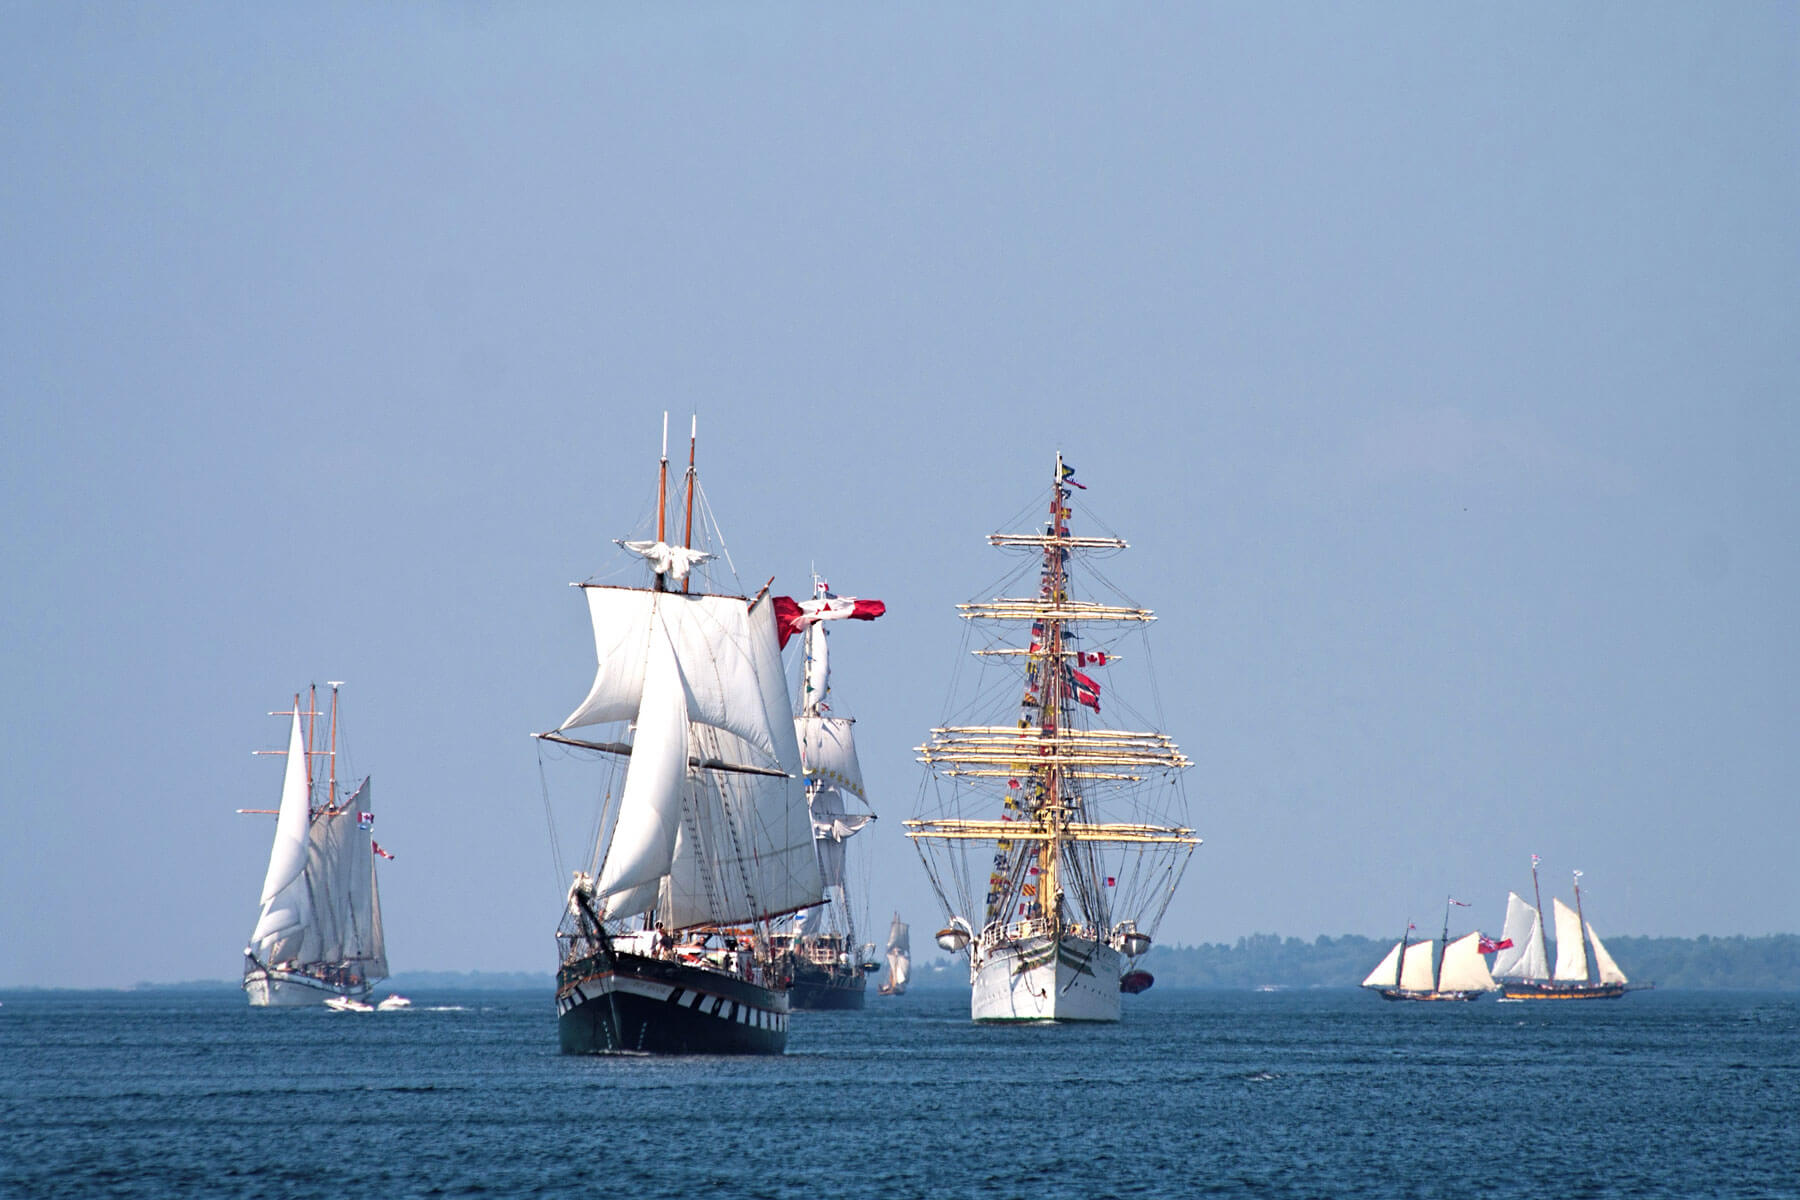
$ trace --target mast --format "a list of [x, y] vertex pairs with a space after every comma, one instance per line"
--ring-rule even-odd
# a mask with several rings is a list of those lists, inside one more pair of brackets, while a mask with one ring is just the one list
[[[1051, 938], [1060, 937], [1062, 906], [1061, 865], [1065, 801], [1063, 772], [1054, 762], [1047, 771], [1045, 824], [1050, 839], [1039, 857], [1040, 886], [1038, 897], [1040, 914], [1047, 901]], [[1049, 686], [1040, 688], [1042, 731], [1053, 735], [1061, 722], [1063, 627], [1060, 617], [1046, 618], [1044, 646], [1048, 650], [1053, 678]], [[1053, 478], [1052, 542], [1045, 547], [1045, 558], [1051, 591], [1048, 598], [1054, 605], [1066, 597], [1065, 567], [1055, 537], [1064, 530], [1064, 517], [1061, 449], [1056, 450]]]
[[1599, 977], [1596, 962], [1590, 962], [1591, 950], [1587, 934], [1587, 927], [1583, 913], [1579, 881], [1582, 876], [1581, 870], [1574, 870], [1573, 875], [1574, 881], [1573, 885], [1577, 906], [1577, 912], [1582, 950], [1584, 969], [1588, 971], [1588, 978], [1597, 981]]
[[337, 791], [335, 770], [336, 764], [336, 741], [338, 692], [340, 681], [328, 681], [332, 693], [330, 719], [330, 745], [328, 762], [329, 778], [327, 801], [327, 807], [336, 807]]
[[1448, 920], [1451, 902], [1447, 896], [1445, 908], [1445, 915], [1441, 940], [1439, 945], [1437, 969], [1433, 987], [1434, 991], [1441, 990], [1441, 983], [1443, 968], [1443, 960], [1449, 944], [1448, 933]]
[[309, 808], [316, 798], [314, 794], [314, 751], [317, 710], [316, 705], [316, 684], [309, 684], [306, 742], [306, 774]]
[[[697, 414], [691, 414], [690, 443], [690, 453], [686, 476], [684, 549], [692, 549], [693, 505], [696, 474], [695, 465], [695, 452], [697, 437]], [[691, 581], [691, 570], [683, 577], [682, 590], [684, 594], [688, 594]], [[665, 441], [666, 439], [666, 413], [665, 415]], [[665, 450], [665, 473], [666, 471], [666, 448]]]
[[1397, 957], [1395, 967], [1395, 980], [1394, 985], [1396, 989], [1400, 989], [1403, 976], [1403, 968], [1410, 937], [1410, 933], [1414, 927], [1413, 923], [1409, 920], [1403, 933], [1399, 956]]
[[1537, 929], [1538, 944], [1548, 953], [1548, 944], [1543, 925], [1541, 895], [1539, 890], [1538, 875], [1539, 856], [1532, 854], [1532, 870], [1534, 894], [1534, 901], [1536, 905], [1535, 918]]
[[[667, 472], [668, 466], [667, 447], [668, 416], [666, 410], [663, 419], [662, 448], [660, 458], [657, 506], [657, 543], [666, 543], [665, 529]], [[655, 591], [666, 591], [665, 573], [658, 571], [655, 577]]]

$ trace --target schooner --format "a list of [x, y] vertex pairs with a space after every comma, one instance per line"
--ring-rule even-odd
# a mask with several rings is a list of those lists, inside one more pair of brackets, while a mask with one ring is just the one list
[[[1057, 454], [1048, 492], [1048, 518], [1039, 531], [992, 534], [988, 543], [1023, 560], [1009, 580], [1026, 592], [958, 605], [980, 670], [964, 712], [976, 722], [936, 727], [917, 752], [928, 769], [917, 817], [905, 822], [949, 919], [937, 939], [943, 950], [969, 955], [972, 1018], [979, 1021], [1119, 1020], [1121, 991], [1141, 992], [1152, 980], [1133, 961], [1144, 953], [1199, 840], [1186, 825], [1182, 775], [1190, 763], [1171, 738], [1138, 719], [1119, 729], [1100, 724], [1103, 683], [1087, 671], [1122, 659], [1117, 647], [1155, 616], [1120, 594], [1110, 602], [1079, 598], [1078, 584], [1108, 585], [1091, 563], [1129, 547], [1118, 537], [1077, 535], [1068, 526], [1075, 470]], [[1106, 691], [1108, 711], [1121, 705]]]
[[770, 958], [769, 920], [822, 902], [822, 886], [786, 681], [780, 663], [773, 600], [764, 591], [753, 598], [694, 587], [700, 566], [714, 555], [693, 545], [696, 484], [692, 431], [681, 544], [671, 544], [667, 518], [668, 468], [666, 420], [658, 475], [655, 538], [619, 543], [647, 565], [650, 577], [644, 585], [581, 584], [592, 622], [599, 669], [587, 696], [556, 729], [534, 736], [577, 755], [606, 800], [585, 869], [574, 871], [560, 926], [556, 1003], [560, 1046], [564, 1053], [781, 1053], [788, 1037], [789, 990]]
[[1532, 869], [1535, 905], [1525, 903], [1516, 893], [1509, 892], [1503, 935], [1513, 944], [1497, 956], [1491, 973], [1499, 980], [1504, 1000], [1619, 998], [1628, 990], [1626, 977], [1581, 912], [1580, 870], [1573, 872], [1576, 907], [1572, 909], [1559, 898], [1553, 898], [1556, 939], [1556, 957], [1553, 969], [1548, 961], [1537, 876], [1538, 856], [1532, 855]]
[[[332, 682], [327, 747], [314, 749], [318, 712], [315, 687], [304, 710], [296, 693], [292, 710], [269, 715], [292, 717], [287, 750], [258, 752], [286, 756], [283, 786], [258, 919], [245, 951], [243, 987], [253, 1007], [279, 1007], [361, 1000], [388, 972], [375, 867], [376, 856], [387, 856], [372, 839], [373, 811], [368, 777], [353, 788], [340, 791], [337, 778], [338, 684]], [[325, 758], [324, 779], [316, 778], [314, 759]]]

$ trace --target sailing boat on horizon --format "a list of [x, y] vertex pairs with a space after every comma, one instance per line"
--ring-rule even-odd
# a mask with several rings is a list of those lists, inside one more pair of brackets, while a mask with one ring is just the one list
[[[769, 921], [822, 902], [822, 880], [801, 774], [801, 758], [778, 646], [774, 607], [765, 588], [755, 596], [691, 589], [698, 569], [715, 555], [692, 545], [696, 507], [695, 432], [691, 431], [683, 541], [675, 546], [667, 540], [667, 416], [657, 484], [655, 538], [619, 543], [649, 566], [649, 586], [582, 585], [594, 631], [598, 668], [588, 695], [556, 729], [535, 735], [541, 743], [566, 747], [602, 770], [603, 809], [586, 869], [574, 871], [557, 934], [561, 947], [556, 993], [559, 1044], [564, 1053], [783, 1053], [791, 1007], [787, 981], [771, 968]], [[611, 729], [612, 735], [588, 736], [590, 726]]]
[[[256, 752], [286, 756], [283, 786], [258, 919], [245, 951], [243, 986], [252, 1007], [284, 1007], [339, 1002], [360, 1002], [388, 972], [376, 874], [376, 857], [390, 857], [372, 840], [373, 810], [368, 777], [346, 792], [339, 792], [337, 773], [338, 690], [341, 684], [332, 682], [328, 748], [314, 749], [318, 712], [315, 686], [304, 710], [296, 693], [292, 709], [274, 714], [292, 717], [287, 750]], [[315, 779], [314, 760], [322, 756], [328, 765], [324, 780]], [[270, 813], [266, 810], [240, 809], [239, 813]]]
[[1580, 870], [1573, 871], [1575, 909], [1553, 897], [1556, 938], [1556, 956], [1553, 970], [1548, 963], [1537, 874], [1540, 859], [1534, 853], [1532, 863], [1535, 907], [1509, 891], [1503, 938], [1512, 939], [1513, 947], [1497, 955], [1492, 973], [1500, 982], [1503, 1000], [1572, 999], [1608, 999], [1621, 997], [1628, 989], [1628, 980], [1581, 912]]
[[[853, 719], [831, 713], [829, 701], [830, 682], [827, 629], [839, 619], [873, 620], [886, 613], [883, 602], [836, 596], [815, 575], [812, 599], [802, 602], [779, 596], [774, 601], [783, 644], [797, 630], [803, 635], [800, 668], [800, 711], [794, 718], [807, 797], [826, 896], [824, 905], [798, 913], [792, 927], [772, 934], [772, 950], [777, 968], [791, 979], [791, 1007], [796, 1010], [860, 1010], [865, 1006], [866, 976], [878, 968], [872, 960], [873, 945], [863, 947], [858, 941], [846, 860], [849, 840], [874, 819], [853, 737]], [[851, 811], [852, 802], [864, 811]]]
[[[1040, 532], [990, 534], [989, 545], [1022, 555], [1023, 562], [1005, 582], [1026, 593], [958, 605], [971, 641], [980, 632], [984, 644], [970, 651], [986, 670], [956, 720], [933, 729], [918, 754], [928, 770], [919, 817], [905, 822], [948, 915], [937, 944], [949, 953], [969, 955], [972, 1019], [979, 1021], [1119, 1020], [1122, 991], [1142, 991], [1152, 980], [1131, 965], [1145, 951], [1199, 840], [1186, 825], [1181, 778], [1190, 762], [1167, 735], [1142, 728], [1151, 720], [1137, 716], [1138, 729], [1097, 727], [1103, 684], [1084, 670], [1118, 661], [1119, 631], [1142, 631], [1155, 616], [1119, 593], [1117, 604], [1076, 598], [1074, 566], [1079, 561], [1083, 579], [1110, 588], [1091, 561], [1129, 548], [1120, 537], [1074, 535], [1068, 525], [1075, 469], [1057, 454], [1047, 494], [1049, 519]], [[992, 710], [995, 672], [1007, 673], [1000, 689], [1016, 697], [1000, 713]]]
[[[1405, 933], [1360, 986], [1377, 990], [1382, 999], [1398, 1001], [1472, 1001], [1497, 987], [1482, 955], [1483, 937], [1477, 930], [1450, 942], [1448, 932], [1450, 907], [1467, 905], [1447, 898], [1442, 939], [1435, 944], [1430, 938], [1414, 941], [1409, 937], [1415, 927], [1409, 923]], [[1441, 946], [1434, 971], [1434, 946]]]
[[890, 926], [886, 950], [887, 979], [878, 986], [879, 994], [888, 996], [904, 994], [910, 975], [910, 937], [909, 928], [896, 911]]

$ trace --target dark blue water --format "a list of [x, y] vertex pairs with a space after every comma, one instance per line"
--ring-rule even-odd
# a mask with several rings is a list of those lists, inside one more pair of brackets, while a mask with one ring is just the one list
[[237, 994], [8, 994], [0, 1011], [0, 1197], [681, 1196], [815, 1197], [1442, 1196], [1800, 1196], [1800, 998], [1791, 994], [1635, 993], [1619, 1001], [1583, 1004], [1394, 1005], [1358, 992], [1256, 993], [1154, 991], [1128, 1000], [1120, 1026], [974, 1027], [963, 995], [943, 991], [871, 1000], [867, 1013], [796, 1015], [788, 1055], [777, 1059], [584, 1059], [559, 1056], [548, 995], [414, 995], [415, 1010], [384, 1014], [249, 1011]]

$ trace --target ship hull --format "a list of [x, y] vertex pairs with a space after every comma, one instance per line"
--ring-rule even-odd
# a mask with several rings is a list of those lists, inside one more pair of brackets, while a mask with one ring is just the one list
[[978, 1022], [1051, 1021], [1117, 1022], [1120, 1018], [1121, 955], [1108, 945], [1066, 935], [1059, 940], [1037, 935], [979, 946], [972, 961], [971, 1017]]
[[343, 997], [360, 1000], [366, 998], [372, 990], [374, 981], [366, 981], [353, 985], [335, 985], [313, 976], [257, 966], [247, 970], [242, 985], [252, 1007], [298, 1007], [322, 1004], [334, 998]]
[[572, 961], [559, 972], [557, 998], [559, 1044], [564, 1054], [644, 1053], [649, 1054], [782, 1054], [786, 1048], [790, 994], [711, 967], [626, 954], [601, 953]]
[[1578, 1000], [1615, 999], [1621, 997], [1627, 989], [1624, 983], [1598, 983], [1594, 984], [1516, 981], [1508, 981], [1501, 984], [1501, 997], [1508, 1000]]
[[866, 979], [862, 971], [835, 971], [805, 962], [796, 962], [793, 968], [790, 996], [790, 1008], [797, 1011], [848, 1010], [861, 1010], [865, 1007]]
[[1382, 999], [1394, 1001], [1435, 1002], [1467, 1002], [1475, 1000], [1485, 993], [1479, 990], [1451, 991], [1421, 991], [1391, 988], [1383, 988], [1378, 991]]

